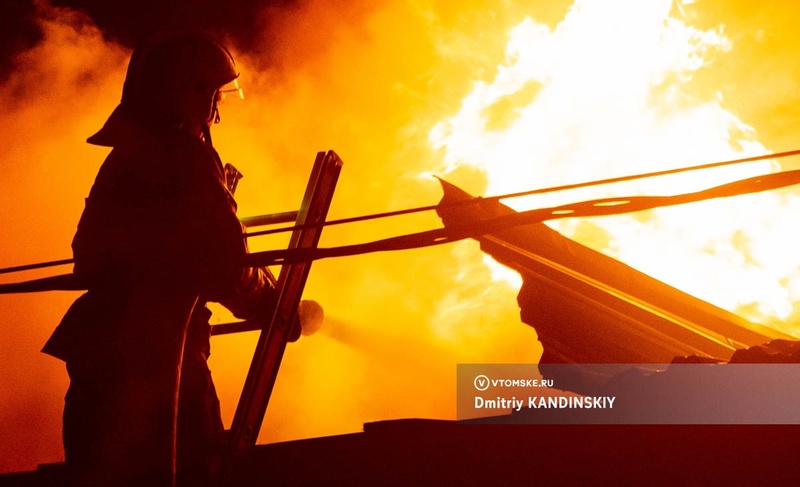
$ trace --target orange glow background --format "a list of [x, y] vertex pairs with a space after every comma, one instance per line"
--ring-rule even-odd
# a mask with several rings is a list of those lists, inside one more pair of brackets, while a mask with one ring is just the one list
[[[237, 194], [241, 216], [297, 209], [315, 153], [333, 148], [345, 163], [329, 217], [334, 218], [433, 204], [442, 196], [430, 173], [438, 174], [476, 194], [492, 194], [651, 170], [654, 164], [678, 166], [726, 159], [741, 152], [798, 149], [793, 130], [799, 120], [800, 34], [791, 21], [800, 15], [800, 4], [750, 1], [665, 3], [651, 12], [620, 0], [598, 2], [582, 11], [567, 1], [532, 2], [359, 0], [343, 5], [307, 0], [293, 10], [264, 10], [263, 49], [237, 53], [246, 99], [227, 101], [213, 136], [224, 161], [234, 163], [245, 175]], [[455, 418], [455, 364], [469, 362], [535, 362], [542, 352], [533, 329], [519, 322], [514, 279], [499, 278], [472, 241], [456, 245], [315, 262], [304, 297], [321, 302], [327, 314], [322, 331], [289, 346], [259, 441], [272, 442], [360, 431], [362, 423], [393, 418]], [[118, 100], [130, 51], [104, 39], [91, 22], [75, 12], [42, 8], [43, 42], [18, 57], [17, 69], [0, 89], [0, 160], [5, 186], [0, 195], [1, 267], [70, 257], [69, 245], [86, 195], [107, 150], [85, 144], [85, 138], [99, 128]], [[695, 275], [718, 275], [745, 261], [765, 272], [723, 274], [733, 289], [756, 277], [771, 285], [752, 289], [753, 296], [774, 289], [761, 303], [719, 294], [715, 280], [701, 280], [697, 295], [794, 334], [800, 291], [800, 241], [794, 192], [786, 191], [747, 203], [754, 224], [721, 230], [685, 251], [733, 258], [722, 261], [637, 253], [656, 240], [686, 243], [707, 223], [732, 220], [727, 202], [710, 208], [710, 213], [651, 214], [636, 221], [659, 222], [656, 234], [623, 219], [595, 225], [567, 222], [558, 229], [613, 255], [621, 255], [657, 276], [657, 263], [666, 262], [673, 274], [661, 278], [696, 282]], [[35, 468], [37, 464], [61, 460], [60, 414], [68, 379], [61, 363], [38, 352], [76, 293], [0, 296], [0, 472]], [[672, 32], [711, 32], [701, 40], [656, 44], [665, 50], [639, 53], [639, 58], [620, 58], [627, 50], [596, 52], [595, 67], [570, 78], [554, 67], [581, 66], [570, 57], [582, 51], [580, 41], [631, 29], [630, 45], [672, 21]], [[251, 335], [214, 338], [211, 365], [228, 423], [232, 415], [256, 339]], [[323, 234], [322, 246], [352, 243], [439, 226], [433, 214], [330, 228]], [[526, 116], [542, 116], [566, 135], [531, 149], [531, 166], [511, 164], [487, 149], [494, 144], [506, 149]], [[661, 59], [666, 50], [683, 59], [709, 42], [696, 67], [667, 70], [660, 83], [630, 84], [644, 63]], [[603, 103], [628, 98], [615, 87], [638, 87], [652, 100], [662, 95], [662, 111], [649, 111], [650, 120], [633, 119], [642, 113]], [[670, 186], [615, 187], [610, 193], [678, 191], [690, 184], [708, 183], [683, 179]], [[518, 61], [535, 44], [552, 64], [532, 65], [526, 79]], [[281, 237], [251, 240], [254, 251], [284, 246]], [[669, 125], [679, 134], [671, 140], [638, 129]], [[714, 117], [696, 122], [697, 107], [711, 107]], [[45, 272], [3, 277], [3, 282], [49, 274]], [[478, 127], [461, 127], [459, 120], [483, 121]], [[632, 246], [625, 247], [633, 235], [650, 235]], [[682, 150], [664, 155], [663, 141]], [[609, 120], [608, 113], [621, 113], [619, 125]], [[473, 148], [461, 146], [460, 136], [475, 143]], [[798, 161], [786, 160], [782, 167], [796, 169]], [[503, 80], [521, 72], [523, 77], [503, 84]], [[720, 179], [743, 175], [735, 173], [718, 173]], [[541, 70], [544, 82], [529, 73]], [[760, 242], [781, 242], [779, 249]]]

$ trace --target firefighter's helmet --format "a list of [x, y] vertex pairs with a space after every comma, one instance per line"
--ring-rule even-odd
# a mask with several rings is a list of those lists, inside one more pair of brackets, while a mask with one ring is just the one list
[[194, 34], [183, 34], [151, 37], [136, 47], [130, 61], [122, 93], [122, 103], [131, 106], [157, 106], [173, 115], [180, 116], [180, 106], [174, 103], [181, 93], [189, 91], [197, 93], [206, 104], [211, 118], [216, 116], [216, 108], [215, 97], [223, 86], [236, 80], [239, 74], [231, 53], [221, 44], [207, 36]]
[[[211, 145], [210, 122], [219, 120], [218, 106], [219, 97], [227, 91], [238, 91], [239, 96], [243, 97], [237, 83], [239, 74], [231, 54], [223, 45], [207, 36], [195, 34], [172, 34], [156, 34], [147, 38], [136, 47], [129, 63], [126, 78], [123, 86], [121, 103], [111, 114], [100, 131], [88, 138], [87, 142], [96, 145], [113, 147], [120, 142], [122, 135], [128, 131], [132, 120], [145, 124], [153, 123], [160, 127], [176, 126], [185, 128]], [[226, 90], [225, 84], [232, 84], [234, 89]]]

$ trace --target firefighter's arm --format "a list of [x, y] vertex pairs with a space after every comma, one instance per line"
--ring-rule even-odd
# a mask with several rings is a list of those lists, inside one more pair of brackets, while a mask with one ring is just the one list
[[235, 293], [234, 293], [219, 302], [232, 312], [238, 319], [267, 319], [273, 312], [278, 299], [275, 279], [269, 269], [260, 267], [254, 268], [244, 268]]

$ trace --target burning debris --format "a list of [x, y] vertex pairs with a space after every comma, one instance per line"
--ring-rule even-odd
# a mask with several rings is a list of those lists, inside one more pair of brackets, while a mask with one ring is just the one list
[[[499, 262], [519, 272], [524, 280], [518, 298], [523, 321], [535, 328], [544, 350], [540, 363], [671, 363], [675, 357], [696, 355], [712, 359], [728, 360], [736, 350], [763, 344], [772, 339], [790, 337], [773, 329], [755, 323], [696, 298], [563, 236], [540, 223], [491, 233], [478, 237], [482, 249]], [[450, 207], [440, 213], [446, 226], [467, 220], [487, 220], [516, 212], [498, 202], [478, 203], [472, 206]], [[452, 185], [443, 182], [445, 193], [442, 204], [468, 200], [470, 196]]]

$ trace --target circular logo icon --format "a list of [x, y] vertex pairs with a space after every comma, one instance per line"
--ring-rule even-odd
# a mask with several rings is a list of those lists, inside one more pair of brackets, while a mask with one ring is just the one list
[[490, 384], [490, 380], [487, 376], [483, 375], [479, 375], [475, 377], [473, 384], [475, 388], [480, 391], [484, 391], [488, 388]]

